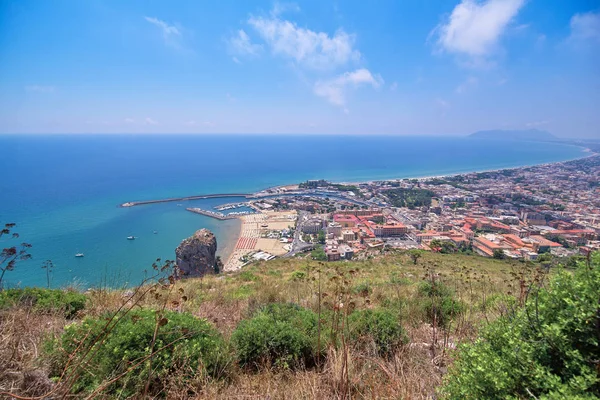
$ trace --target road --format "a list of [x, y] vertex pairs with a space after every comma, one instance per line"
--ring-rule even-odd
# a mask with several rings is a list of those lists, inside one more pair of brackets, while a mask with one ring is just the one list
[[306, 216], [309, 214], [305, 211], [298, 211], [298, 217], [295, 231], [293, 241], [292, 240], [290, 251], [281, 257], [292, 257], [297, 254], [307, 251], [313, 248], [313, 245], [302, 241], [301, 239], [302, 233], [302, 227], [306, 220]]

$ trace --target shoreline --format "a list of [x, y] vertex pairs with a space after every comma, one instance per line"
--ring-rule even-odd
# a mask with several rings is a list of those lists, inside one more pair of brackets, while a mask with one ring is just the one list
[[[332, 183], [343, 184], [370, 184], [374, 182], [385, 181], [395, 181], [407, 179], [415, 179], [420, 181], [437, 178], [452, 177], [476, 173], [498, 172], [504, 170], [513, 170], [554, 165], [580, 160], [600, 155], [600, 153], [594, 153], [591, 149], [580, 146], [584, 149], [583, 151], [591, 154], [566, 160], [536, 164], [497, 168], [482, 170], [472, 170], [460, 172], [450, 172], [436, 175], [432, 175], [412, 177], [401, 177], [374, 179], [355, 181], [341, 181], [327, 180]], [[215, 198], [244, 197], [249, 200], [254, 199], [259, 199], [267, 195], [259, 195], [266, 191], [289, 187], [298, 185], [300, 183], [291, 184], [287, 183], [264, 188], [252, 193], [240, 194], [235, 193], [213, 194], [209, 194], [188, 196], [160, 199], [136, 201], [128, 201], [117, 206], [121, 208], [128, 208], [143, 205], [148, 205], [168, 202], [196, 200], [202, 199]]]
[[[410, 179], [415, 179], [421, 181], [438, 178], [456, 177], [457, 176], [478, 173], [498, 172], [505, 170], [516, 170], [528, 168], [542, 167], [562, 164], [579, 160], [582, 160], [593, 157], [600, 156], [600, 153], [596, 153], [587, 148], [584, 150], [590, 154], [580, 157], [563, 161], [520, 166], [516, 167], [501, 168], [477, 171], [478, 170], [465, 172], [444, 174], [440, 175], [424, 176], [412, 178], [398, 178], [390, 179], [372, 180], [356, 182], [335, 182], [333, 183], [348, 184], [368, 184], [379, 181]], [[236, 243], [236, 244], [224, 263], [224, 266], [229, 265], [233, 256], [236, 254], [236, 247], [238, 242], [242, 236], [243, 229], [246, 222], [242, 215], [241, 216], [234, 218], [240, 220], [240, 227], [238, 231], [238, 235], [231, 241]], [[268, 190], [272, 190], [286, 187], [295, 186], [288, 184], [273, 186], [254, 193], [255, 194]], [[233, 270], [225, 270], [221, 272], [230, 272]]]
[[[370, 184], [374, 182], [385, 181], [393, 181], [407, 179], [415, 179], [419, 181], [422, 181], [430, 179], [452, 177], [477, 173], [484, 173], [497, 172], [505, 170], [515, 170], [527, 168], [543, 167], [562, 164], [575, 161], [582, 160], [600, 155], [600, 153], [594, 153], [590, 148], [585, 148], [584, 152], [588, 152], [591, 154], [562, 161], [550, 162], [537, 164], [525, 165], [513, 167], [495, 168], [483, 170], [472, 170], [464, 172], [453, 172], [437, 175], [433, 175], [414, 177], [375, 179], [364, 181], [345, 181], [333, 182], [331, 183], [348, 184]], [[290, 185], [281, 185], [285, 187]]]

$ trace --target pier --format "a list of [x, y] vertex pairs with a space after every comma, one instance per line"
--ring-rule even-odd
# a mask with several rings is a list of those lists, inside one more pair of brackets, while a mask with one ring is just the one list
[[238, 203], [232, 203], [224, 204], [219, 206], [215, 206], [214, 208], [219, 211], [223, 211], [226, 210], [239, 208], [248, 206], [248, 202], [242, 202]]
[[149, 204], [153, 204], [170, 202], [183, 201], [196, 200], [214, 198], [240, 197], [250, 198], [251, 194], [244, 193], [238, 194], [233, 194], [213, 194], [192, 196], [171, 198], [154, 200], [149, 200], [128, 202], [121, 204], [120, 207], [130, 207]]
[[199, 208], [186, 208], [187, 211], [198, 214], [214, 218], [220, 220], [226, 220], [238, 218], [236, 216], [232, 215], [226, 215], [222, 213], [208, 210], [206, 210]]

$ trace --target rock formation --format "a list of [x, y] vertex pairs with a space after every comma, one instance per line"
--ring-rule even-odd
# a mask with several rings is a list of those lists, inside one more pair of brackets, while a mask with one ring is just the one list
[[183, 240], [176, 250], [176, 262], [183, 276], [199, 276], [215, 272], [217, 243], [216, 238], [212, 232], [206, 229], [201, 229], [196, 232], [190, 237]]

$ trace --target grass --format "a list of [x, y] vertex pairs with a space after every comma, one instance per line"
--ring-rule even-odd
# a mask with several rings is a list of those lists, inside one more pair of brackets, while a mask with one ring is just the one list
[[[75, 317], [75, 322], [86, 316], [98, 316], [117, 311], [126, 301], [135, 302], [137, 308], [165, 309], [204, 318], [216, 327], [227, 341], [240, 321], [247, 319], [263, 306], [272, 303], [294, 303], [320, 314], [322, 318], [338, 318], [336, 331], [343, 346], [329, 346], [326, 355], [316, 367], [307, 369], [265, 368], [250, 372], [239, 366], [234, 366], [227, 380], [213, 380], [199, 375], [196, 381], [180, 383], [175, 379], [165, 383], [160, 396], [170, 398], [315, 398], [397, 398], [424, 399], [433, 396], [447, 367], [452, 361], [452, 349], [462, 342], [472, 340], [483, 322], [495, 319], [523, 295], [523, 289], [532, 278], [535, 269], [518, 262], [454, 254], [423, 253], [416, 265], [407, 253], [391, 251], [363, 261], [331, 263], [320, 263], [304, 258], [278, 259], [253, 263], [237, 273], [176, 281], [159, 295], [141, 290], [128, 293], [121, 290], [102, 289], [88, 292], [85, 310]], [[48, 364], [40, 354], [41, 343], [49, 336], [58, 336], [69, 322], [60, 311], [40, 314], [26, 304], [0, 310], [0, 391], [24, 395], [38, 395], [48, 388], [47, 376]], [[351, 308], [359, 310], [384, 309], [396, 316], [408, 337], [408, 344], [400, 345], [384, 358], [351, 342], [345, 331], [344, 319]], [[436, 308], [437, 297], [428, 298], [421, 288], [423, 281], [436, 283], [443, 282], [455, 300], [464, 305], [463, 311], [443, 326], [429, 314], [423, 304], [429, 299]], [[30, 375], [38, 376], [36, 385], [23, 384]], [[331, 323], [323, 321], [323, 329]]]

